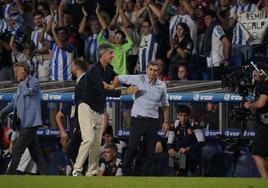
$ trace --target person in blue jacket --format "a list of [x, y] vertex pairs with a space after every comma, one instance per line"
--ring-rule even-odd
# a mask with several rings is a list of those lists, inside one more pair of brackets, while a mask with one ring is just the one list
[[11, 112], [13, 112], [13, 129], [17, 130], [19, 131], [19, 135], [13, 149], [11, 163], [6, 173], [10, 175], [16, 174], [17, 167], [24, 152], [27, 147], [33, 160], [37, 163], [39, 172], [42, 175], [48, 175], [47, 164], [42, 153], [36, 133], [37, 129], [42, 125], [40, 98], [41, 97], [39, 80], [36, 78], [29, 75], [30, 67], [26, 62], [19, 62], [14, 65], [15, 78], [19, 82], [15, 97], [13, 99], [7, 106], [0, 111], [0, 117], [8, 115]]

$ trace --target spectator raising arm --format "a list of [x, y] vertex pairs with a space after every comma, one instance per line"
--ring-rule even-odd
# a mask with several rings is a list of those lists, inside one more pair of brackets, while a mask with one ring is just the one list
[[135, 10], [135, 15], [137, 19], [142, 16], [144, 12], [146, 9], [146, 7], [144, 6], [142, 7], [136, 11]]
[[153, 31], [153, 33], [157, 34], [158, 32], [156, 25], [155, 19], [154, 18], [152, 14], [152, 12], [149, 6], [149, 4], [145, 4], [146, 10], [148, 11], [149, 17]]
[[53, 21], [52, 26], [52, 31], [53, 37], [58, 47], [69, 52], [71, 52], [74, 50], [70, 47], [69, 43], [68, 43], [65, 41], [61, 40], [57, 32], [56, 31], [56, 25]]
[[23, 15], [25, 11], [24, 8], [22, 1], [23, 0], [15, 0], [15, 2], [16, 4], [20, 15]]
[[[86, 11], [84, 6], [82, 7], [83, 17], [80, 23], [79, 29], [79, 33], [80, 35], [84, 35], [85, 33], [85, 29], [87, 21], [88, 15], [87, 11]], [[98, 5], [97, 6], [98, 8]]]
[[159, 18], [160, 18], [161, 12], [154, 4], [155, 3], [149, 3], [147, 4], [149, 8], [150, 8], [153, 13], [154, 14]]
[[106, 29], [107, 27], [107, 25], [102, 15], [101, 16], [100, 8], [100, 4], [97, 4], [96, 11], [96, 13], [97, 17], [102, 29], [101, 28], [102, 31]]
[[[119, 6], [119, 14], [121, 18], [123, 26], [126, 28], [133, 27], [134, 25], [133, 24], [126, 15], [122, 7], [122, 6]], [[118, 0], [120, 1], [122, 0]], [[120, 4], [121, 5], [121, 2]]]
[[165, 0], [163, 5], [160, 11], [160, 14], [159, 19], [162, 24], [163, 21], [163, 23], [167, 22], [165, 20], [167, 19], [164, 19], [168, 16], [167, 13], [167, 9], [169, 5], [171, 2], [171, 0]]
[[115, 4], [116, 8], [116, 13], [113, 18], [110, 24], [111, 29], [112, 28], [116, 28], [117, 23], [120, 12], [121, 6], [122, 8], [121, 1], [122, 0], [117, 0]]
[[59, 18], [59, 27], [65, 26], [64, 25], [63, 17], [66, 6], [66, 2], [65, 1], [61, 1], [58, 8]]

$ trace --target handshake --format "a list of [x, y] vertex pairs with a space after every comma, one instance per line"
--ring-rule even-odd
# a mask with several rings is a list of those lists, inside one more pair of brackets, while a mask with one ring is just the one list
[[[129, 86], [129, 87], [121, 89], [121, 94], [123, 95], [134, 94], [138, 91], [138, 87], [136, 86]], [[115, 86], [108, 84], [107, 83], [103, 81], [103, 85], [105, 90], [114, 90], [115, 88]]]

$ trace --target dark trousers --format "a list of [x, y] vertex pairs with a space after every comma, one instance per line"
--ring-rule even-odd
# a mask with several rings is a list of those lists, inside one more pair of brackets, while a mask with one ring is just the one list
[[133, 118], [132, 116], [130, 131], [129, 139], [127, 149], [125, 154], [124, 159], [123, 171], [125, 176], [129, 176], [133, 174], [132, 173], [131, 165], [135, 156], [137, 153], [137, 147], [140, 141], [142, 135], [143, 137], [143, 143], [145, 147], [146, 152], [145, 153], [145, 158], [143, 161], [141, 171], [141, 175], [144, 176], [149, 176], [153, 175], [152, 170], [152, 164], [153, 158], [155, 151], [155, 146], [157, 138], [157, 133], [159, 129], [160, 125], [159, 119], [147, 118]]
[[67, 151], [67, 156], [73, 161], [71, 162], [75, 162], [79, 149], [80, 145], [82, 141], [80, 129], [78, 129], [76, 128], [72, 135], [70, 143]]
[[38, 127], [33, 127], [35, 128], [24, 128], [20, 130], [19, 135], [14, 146], [12, 154], [10, 167], [8, 169], [6, 174], [11, 175], [12, 175], [16, 174], [17, 168], [19, 164], [21, 158], [27, 146], [28, 148], [31, 156], [33, 160], [37, 163], [39, 172], [42, 175], [48, 175], [48, 172], [47, 163], [44, 158], [36, 133]]
[[[74, 162], [75, 163], [77, 155], [78, 155], [79, 148], [80, 146], [82, 141], [80, 128], [76, 128], [72, 135], [69, 146], [66, 153], [69, 159], [71, 160], [73, 166]], [[83, 165], [83, 169], [85, 170], [83, 172], [84, 174], [88, 166], [88, 161], [87, 159]]]

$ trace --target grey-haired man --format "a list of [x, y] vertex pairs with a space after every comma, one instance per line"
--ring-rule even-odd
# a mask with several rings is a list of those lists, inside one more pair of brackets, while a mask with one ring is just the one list
[[14, 64], [15, 77], [19, 84], [16, 93], [16, 95], [11, 102], [5, 108], [0, 111], [0, 118], [2, 115], [6, 115], [13, 111], [15, 117], [13, 121], [13, 128], [19, 131], [19, 135], [14, 146], [10, 165], [6, 173], [9, 175], [15, 175], [21, 158], [26, 148], [28, 148], [31, 156], [33, 160], [37, 163], [39, 172], [42, 175], [47, 175], [49, 174], [46, 161], [45, 160], [42, 152], [40, 146], [36, 133], [37, 129], [43, 124], [41, 116], [40, 95], [40, 85], [38, 79], [29, 75], [30, 68], [28, 64], [24, 62]]
[[167, 95], [167, 89], [165, 83], [156, 78], [159, 70], [159, 66], [156, 62], [152, 62], [147, 65], [146, 74], [134, 75], [121, 75], [115, 78], [113, 84], [114, 87], [120, 84], [134, 85], [138, 87], [138, 91], [135, 95], [135, 99], [133, 105], [131, 113], [131, 122], [129, 138], [127, 149], [124, 157], [123, 170], [124, 175], [127, 176], [132, 175], [132, 170], [131, 165], [135, 156], [137, 152], [137, 146], [142, 136], [146, 150], [141, 170], [141, 176], [149, 176], [153, 175], [152, 170], [152, 161], [155, 150], [155, 147], [157, 139], [157, 133], [161, 126], [161, 124], [159, 117], [159, 107], [162, 107], [163, 116], [163, 120], [162, 129], [165, 134], [169, 128], [169, 105]]
[[91, 66], [85, 75], [84, 84], [85, 87], [81, 88], [80, 92], [81, 96], [80, 101], [77, 101], [78, 105], [78, 119], [81, 131], [82, 140], [76, 160], [74, 165], [73, 176], [77, 176], [82, 175], [81, 173], [83, 169], [83, 164], [87, 158], [89, 158], [88, 167], [86, 172], [86, 176], [93, 176], [97, 174], [99, 161], [99, 154], [102, 135], [103, 127], [104, 126], [103, 115], [107, 96], [112, 96], [117, 97], [124, 94], [131, 94], [137, 92], [137, 87], [131, 86], [129, 88], [120, 90], [115, 90], [107, 88], [110, 83], [116, 75], [111, 65], [110, 65], [114, 56], [113, 47], [109, 44], [103, 44], [98, 47], [97, 52], [98, 58], [99, 60]]

